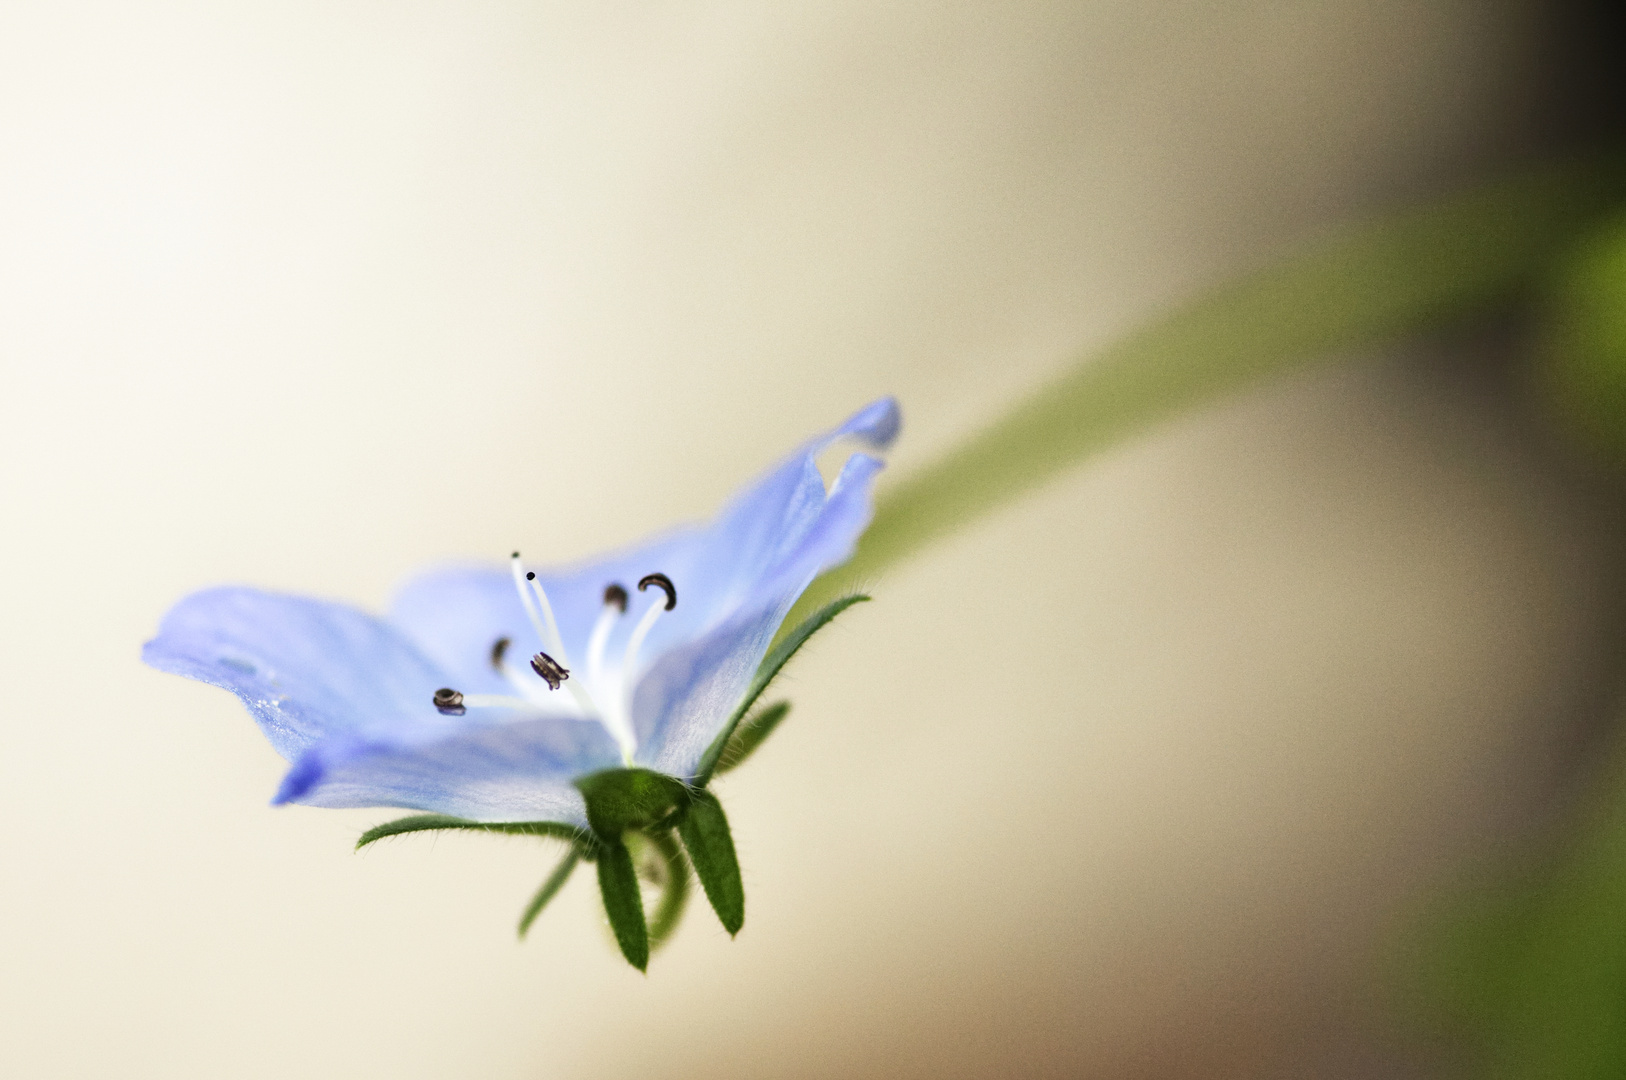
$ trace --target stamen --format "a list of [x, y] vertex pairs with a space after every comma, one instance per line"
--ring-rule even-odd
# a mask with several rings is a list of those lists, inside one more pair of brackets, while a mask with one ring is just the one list
[[[661, 588], [666, 594], [666, 604], [654, 604], [645, 612], [630, 637], [622, 665], [622, 679], [630, 684], [634, 662], [644, 640], [661, 614], [674, 608], [676, 603], [676, 588], [664, 573], [652, 573], [641, 579], [638, 584], [639, 591], [645, 591], [651, 584]], [[627, 708], [630, 716], [630, 700]]]
[[[519, 552], [514, 552], [511, 558], [511, 572], [517, 592], [527, 616], [538, 636], [545, 644], [551, 647], [546, 627], [539, 615], [526, 583], [528, 579], [522, 565]], [[534, 579], [534, 575], [529, 575], [529, 579]]]
[[563, 645], [551, 605], [546, 593], [534, 572], [526, 572], [525, 579], [537, 602], [546, 624], [547, 633], [544, 637], [544, 642], [548, 647], [553, 648], [562, 656], [564, 655]]
[[588, 682], [597, 689], [601, 681], [603, 656], [609, 636], [618, 617], [625, 612], [628, 601], [628, 594], [625, 588], [618, 583], [612, 583], [604, 589], [604, 604], [591, 633], [588, 648], [586, 673]]
[[452, 688], [440, 688], [434, 692], [432, 700], [438, 711], [444, 715], [461, 716], [466, 712], [464, 705], [464, 695]]
[[565, 680], [569, 680], [569, 670], [565, 668], [545, 652], [539, 652], [531, 660], [530, 665], [537, 675], [547, 682], [551, 690], [557, 690]]
[[[565, 650], [549, 600], [534, 572], [524, 571], [517, 551], [511, 557], [511, 571], [525, 609], [545, 649], [551, 652], [550, 661], [555, 657], [560, 671], [568, 673], [570, 662]], [[588, 717], [598, 715], [600, 711], [584, 688], [576, 682], [571, 682], [569, 688], [578, 705]], [[550, 689], [557, 689], [552, 679], [548, 679]]]
[[667, 597], [664, 610], [671, 611], [677, 603], [677, 594], [674, 584], [665, 574], [656, 572], [647, 575], [638, 582], [639, 591], [644, 591], [651, 585], [657, 586], [665, 592]]
[[538, 703], [519, 696], [491, 694], [462, 694], [462, 705], [468, 709], [491, 708], [534, 710], [538, 709]]
[[644, 590], [650, 583], [661, 585], [667, 593], [668, 604], [653, 603], [645, 612], [631, 634], [624, 654], [620, 671], [621, 691], [610, 699], [614, 704], [613, 719], [607, 715], [606, 724], [621, 744], [624, 761], [630, 766], [637, 746], [637, 741], [631, 718], [634, 663], [644, 640], [657, 620], [675, 601], [675, 589], [665, 575], [655, 574], [647, 576], [640, 581], [640, 591]]
[[[549, 691], [538, 686], [533, 682], [522, 676], [520, 672], [506, 663], [506, 654], [513, 641], [505, 635], [493, 643], [490, 657], [493, 669], [500, 675], [515, 689], [520, 696], [519, 700], [534, 705], [542, 705], [549, 704], [546, 699]], [[465, 705], [470, 704], [471, 695], [465, 695]], [[502, 701], [511, 701], [515, 699], [501, 697]]]

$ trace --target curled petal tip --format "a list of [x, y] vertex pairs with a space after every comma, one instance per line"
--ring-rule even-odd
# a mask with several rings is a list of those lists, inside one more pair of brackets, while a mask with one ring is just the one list
[[901, 410], [895, 397], [887, 396], [872, 403], [853, 415], [840, 427], [838, 434], [860, 438], [876, 448], [885, 448], [893, 442], [901, 429]]

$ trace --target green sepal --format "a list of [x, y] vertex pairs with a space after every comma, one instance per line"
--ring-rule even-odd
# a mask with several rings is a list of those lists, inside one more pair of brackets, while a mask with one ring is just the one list
[[[656, 883], [660, 888], [660, 895], [653, 912], [647, 919], [647, 930], [651, 954], [659, 949], [675, 930], [686, 907], [689, 892], [690, 864], [677, 840], [669, 830], [649, 834], [630, 834], [631, 838], [649, 843], [660, 868], [659, 875], [651, 876], [647, 863], [641, 876]], [[634, 852], [635, 868], [639, 863], [638, 853]]]
[[720, 757], [713, 775], [719, 775], [740, 766], [767, 738], [789, 712], [791, 705], [790, 701], [779, 701], [765, 707], [746, 719], [737, 727]]
[[545, 907], [566, 883], [583, 855], [582, 847], [573, 844], [563, 858], [537, 892], [525, 910], [518, 925], [518, 937], [523, 940], [529, 928]]
[[618, 944], [626, 960], [640, 971], [646, 971], [649, 955], [649, 938], [638, 879], [629, 850], [623, 841], [619, 838], [604, 842], [597, 860], [598, 881], [606, 913]]
[[621, 844], [623, 834], [629, 830], [649, 830], [669, 827], [688, 803], [688, 791], [684, 784], [672, 777], [643, 768], [607, 769], [575, 779], [573, 783], [583, 794], [589, 823], [598, 840], [604, 844]]
[[364, 832], [356, 843], [356, 850], [383, 838], [419, 831], [459, 829], [516, 835], [549, 836], [567, 840], [585, 847], [582, 855], [591, 858], [595, 839], [579, 827], [563, 823], [547, 821], [501, 823], [477, 822], [440, 814], [424, 814], [405, 817], [375, 827]]
[[762, 662], [746, 694], [703, 756], [693, 781], [694, 787], [703, 788], [713, 776], [723, 753], [744, 716], [788, 661], [812, 635], [849, 607], [871, 598], [865, 594], [852, 594], [831, 602], [812, 614], [776, 644]]
[[698, 790], [691, 793], [691, 802], [678, 827], [692, 865], [715, 912], [731, 936], [736, 935], [743, 925], [744, 911], [743, 884], [729, 825], [720, 803], [710, 791]]

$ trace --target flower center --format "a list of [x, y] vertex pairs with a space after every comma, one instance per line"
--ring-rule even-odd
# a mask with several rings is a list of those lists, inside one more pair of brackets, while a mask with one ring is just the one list
[[677, 596], [673, 582], [664, 573], [651, 573], [637, 582], [640, 593], [657, 586], [665, 595], [665, 603], [650, 603], [631, 633], [618, 670], [606, 671], [605, 652], [616, 623], [628, 608], [630, 596], [623, 585], [611, 582], [603, 592], [603, 606], [587, 641], [585, 679], [571, 679], [571, 662], [546, 592], [535, 573], [525, 571], [518, 551], [511, 557], [511, 571], [520, 603], [544, 648], [529, 660], [530, 676], [508, 662], [507, 655], [512, 639], [500, 636], [493, 644], [490, 656], [492, 666], [514, 689], [517, 695], [465, 694], [448, 687], [435, 690], [431, 701], [443, 715], [461, 716], [470, 708], [539, 709], [555, 713], [559, 703], [551, 695], [563, 687], [574, 701], [573, 718], [599, 722], [618, 743], [625, 761], [630, 766], [637, 742], [631, 721], [633, 671], [641, 647], [660, 615], [675, 608]]

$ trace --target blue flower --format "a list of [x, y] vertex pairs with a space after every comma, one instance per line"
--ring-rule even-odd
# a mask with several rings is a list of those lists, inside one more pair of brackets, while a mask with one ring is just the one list
[[482, 822], [549, 821], [586, 829], [586, 804], [573, 779], [630, 766], [690, 781], [747, 690], [787, 611], [819, 572], [848, 558], [871, 515], [870, 484], [883, 463], [869, 453], [853, 452], [827, 492], [814, 459], [839, 438], [853, 438], [876, 450], [888, 446], [900, 427], [896, 402], [883, 398], [807, 444], [733, 500], [711, 524], [671, 532], [629, 550], [564, 572], [527, 573], [516, 555], [510, 567], [466, 567], [435, 570], [405, 585], [385, 619], [342, 604], [234, 586], [198, 592], [175, 604], [142, 654], [148, 665], [229, 689], [241, 699], [279, 754], [292, 763], [273, 801], [329, 807], [406, 807]]

